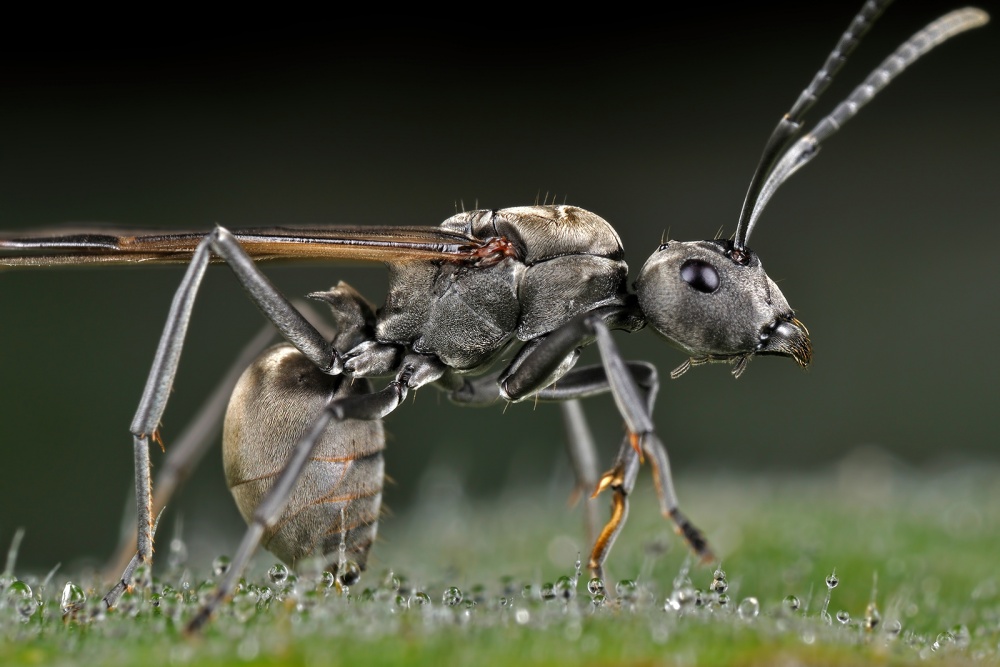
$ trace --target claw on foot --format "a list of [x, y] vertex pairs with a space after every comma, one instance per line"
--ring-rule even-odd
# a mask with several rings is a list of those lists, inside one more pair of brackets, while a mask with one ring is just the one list
[[669, 518], [674, 522], [676, 533], [684, 538], [693, 552], [698, 556], [701, 564], [708, 564], [715, 561], [715, 556], [708, 544], [707, 539], [701, 531], [696, 527], [678, 510], [674, 509], [669, 514]]
[[612, 469], [604, 473], [598, 482], [595, 491], [592, 493], [591, 498], [595, 498], [607, 488], [615, 486], [620, 487], [622, 483], [622, 474], [620, 470], [616, 469]]

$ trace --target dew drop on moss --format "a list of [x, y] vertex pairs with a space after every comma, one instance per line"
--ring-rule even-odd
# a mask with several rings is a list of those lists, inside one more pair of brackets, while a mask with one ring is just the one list
[[361, 577], [361, 570], [359, 565], [353, 560], [345, 560], [338, 568], [338, 578], [343, 586], [352, 586], [358, 583]]
[[71, 582], [67, 582], [64, 587], [61, 596], [60, 605], [63, 615], [75, 613], [84, 607], [87, 599], [86, 595], [81, 587]]
[[864, 627], [867, 631], [872, 631], [876, 629], [882, 619], [875, 603], [872, 602], [867, 605], [865, 614]]
[[759, 614], [759, 601], [754, 597], [747, 597], [741, 601], [737, 608], [737, 612], [740, 617], [746, 620], [754, 619]]
[[576, 594], [576, 580], [566, 575], [559, 577], [555, 583], [555, 594], [561, 599], [568, 601], [574, 598]]
[[224, 555], [220, 555], [215, 558], [212, 563], [212, 571], [214, 576], [218, 578], [226, 574], [230, 567], [231, 561], [229, 557]]
[[442, 596], [442, 603], [447, 606], [456, 606], [462, 602], [463, 598], [463, 593], [460, 588], [453, 586], [445, 590]]
[[616, 585], [615, 589], [617, 596], [627, 601], [633, 601], [636, 599], [638, 592], [638, 586], [635, 580], [629, 579], [625, 579], [619, 581]]

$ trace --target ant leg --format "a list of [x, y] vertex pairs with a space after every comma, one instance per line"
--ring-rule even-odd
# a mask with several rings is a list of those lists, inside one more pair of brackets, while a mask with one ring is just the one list
[[[633, 458], [643, 454], [651, 461], [662, 514], [673, 522], [677, 531], [686, 539], [693, 551], [706, 561], [713, 558], [703, 534], [680, 512], [665, 448], [655, 432], [651, 415], [651, 407], [659, 386], [655, 370], [647, 364], [631, 364], [622, 357], [611, 336], [607, 320], [614, 326], [620, 312], [606, 307], [576, 318], [540, 341], [527, 357], [520, 358], [518, 366], [505, 376], [501, 375], [501, 394], [513, 401], [535, 395], [542, 400], [565, 400], [584, 397], [609, 391], [626, 423], [628, 433], [622, 444], [615, 465], [599, 480], [598, 491], [611, 487], [614, 492], [612, 518], [595, 545], [590, 563], [592, 571], [599, 573], [627, 514], [627, 496], [633, 488], [635, 477], [631, 472]], [[568, 372], [553, 386], [547, 386], [565, 358], [581, 345], [596, 339], [602, 360], [602, 367], [585, 368]]]
[[[178, 489], [187, 479], [214, 442], [220, 430], [223, 415], [234, 388], [242, 373], [272, 342], [276, 336], [275, 327], [268, 321], [243, 348], [222, 379], [204, 402], [202, 407], [172, 445], [154, 482], [152, 513], [158, 517]], [[130, 527], [135, 525], [134, 511], [127, 508], [123, 520], [122, 537], [116, 554], [107, 567], [108, 578], [114, 577], [126, 567], [130, 560], [136, 557], [136, 533]], [[322, 318], [309, 304], [297, 299], [293, 302], [295, 307], [306, 315], [325, 336], [332, 338], [334, 332], [326, 330]], [[110, 594], [104, 598], [106, 602], [111, 598], [108, 606], [115, 606], [118, 597]], [[130, 493], [129, 505], [134, 502]]]
[[[642, 395], [643, 391], [637, 383], [604, 322], [595, 318], [593, 325], [599, 349], [611, 392], [620, 411], [625, 419], [632, 447], [642, 452], [649, 458], [662, 514], [673, 522], [676, 530], [688, 543], [691, 549], [705, 562], [712, 561], [714, 557], [702, 532], [693, 525], [679, 509], [679, 504], [674, 487], [666, 449], [653, 428], [651, 413], [652, 403], [659, 385], [654, 375], [654, 382], [646, 392], [645, 401]], [[634, 480], [626, 487], [626, 492], [630, 492]]]
[[[559, 401], [569, 430], [580, 434], [570, 439], [589, 443], [573, 458], [581, 493], [585, 492], [585, 498], [588, 523], [588, 541], [594, 545], [588, 566], [594, 575], [603, 578], [603, 564], [627, 518], [628, 510], [628, 494], [633, 486], [638, 469], [639, 460], [628, 436], [623, 440], [617, 459], [611, 470], [599, 480], [597, 472], [596, 449], [579, 402], [581, 398], [608, 393], [610, 389], [603, 366], [590, 366], [572, 370], [554, 384], [535, 394], [540, 401]], [[628, 362], [629, 370], [650, 399], [650, 408], [658, 386], [658, 377], [655, 367], [645, 362]], [[597, 494], [606, 487], [614, 491], [611, 520], [598, 533]], [[585, 453], [590, 453], [589, 460], [582, 460]], [[587, 465], [582, 473], [577, 465]], [[578, 420], [575, 426], [570, 424], [570, 419]]]
[[[592, 571], [599, 572], [612, 546], [627, 512], [627, 497], [634, 485], [635, 476], [629, 467], [639, 461], [639, 451], [635, 447], [637, 438], [641, 444], [641, 452], [650, 460], [662, 514], [673, 522], [678, 533], [682, 535], [696, 554], [706, 561], [712, 559], [711, 551], [702, 533], [680, 512], [665, 448], [654, 431], [638, 436], [630, 431], [623, 440], [615, 463], [598, 484], [598, 492], [610, 487], [615, 493], [613, 499], [612, 518], [594, 547], [590, 564]], [[607, 378], [607, 370], [602, 366], [592, 366], [574, 370], [559, 381], [558, 386], [547, 388], [537, 393], [540, 400], [565, 400], [571, 396], [587, 396], [613, 391], [612, 385]], [[647, 396], [647, 407], [651, 408], [659, 385], [656, 368], [646, 362], [623, 362], [629, 377], [639, 391]]]
[[[334, 374], [339, 371], [337, 354], [321, 334], [270, 282], [227, 230], [218, 227], [199, 243], [172, 302], [165, 327], [137, 410], [130, 427], [134, 449], [137, 517], [137, 544], [140, 563], [152, 563], [152, 498], [150, 472], [149, 439], [159, 441], [158, 427], [171, 390], [195, 298], [213, 252], [221, 257], [233, 271], [249, 296], [284, 337], [324, 372]], [[132, 584], [132, 572], [126, 572], [121, 579], [126, 588]]]
[[[127, 563], [124, 567], [123, 573], [115, 584], [102, 600], [108, 608], [115, 606], [121, 597], [128, 589], [134, 573], [140, 562], [140, 555], [137, 551]], [[162, 511], [158, 513], [152, 528], [152, 536], [155, 536], [162, 515]]]
[[220, 585], [187, 626], [187, 633], [198, 631], [210, 618], [221, 602], [232, 594], [248, 563], [267, 531], [273, 528], [280, 519], [294, 488], [327, 428], [346, 419], [375, 420], [382, 419], [398, 407], [406, 398], [410, 389], [416, 389], [425, 384], [436, 380], [444, 373], [444, 367], [436, 358], [410, 354], [403, 362], [402, 369], [393, 380], [382, 390], [368, 394], [342, 397], [331, 401], [316, 418], [305, 435], [294, 447], [288, 460], [273, 484], [255, 509], [247, 530], [231, 561], [230, 567]]
[[596, 447], [581, 406], [578, 400], [572, 399], [560, 404], [567, 436], [566, 444], [576, 484], [571, 500], [572, 504], [582, 499], [585, 518], [587, 541], [592, 544], [597, 541], [599, 523], [597, 501], [592, 490], [596, 488], [598, 480]]
[[[220, 430], [222, 418], [233, 390], [241, 374], [275, 338], [274, 326], [268, 322], [244, 347], [223, 378], [204, 402], [200, 410], [172, 444], [154, 483], [152, 514], [158, 516], [169, 502], [176, 491], [187, 479], [214, 442]], [[124, 521], [131, 528], [124, 528], [118, 549], [108, 566], [108, 573], [113, 576], [122, 571], [131, 558], [136, 557], [136, 533], [131, 527], [135, 522], [133, 510], [127, 510]], [[112, 598], [108, 606], [114, 606], [118, 599]]]

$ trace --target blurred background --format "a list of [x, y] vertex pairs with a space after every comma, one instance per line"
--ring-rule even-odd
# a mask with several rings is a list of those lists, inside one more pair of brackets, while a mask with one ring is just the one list
[[[664, 235], [685, 241], [732, 234], [746, 188], [768, 134], [825, 58], [860, 4], [763, 2], [732, 10], [673, 8], [668, 23], [630, 14], [492, 16], [489, 21], [453, 16], [413, 19], [377, 13], [333, 21], [283, 14], [216, 20], [194, 15], [134, 17], [134, 30], [123, 34], [93, 15], [26, 24], [0, 46], [0, 230], [73, 222], [192, 228], [289, 224], [434, 225], [463, 207], [502, 208], [552, 198], [596, 211], [620, 231], [633, 277]], [[950, 42], [908, 71], [823, 148], [823, 155], [784, 186], [761, 221], [751, 244], [813, 335], [815, 365], [804, 373], [786, 359], [758, 358], [738, 382], [723, 365], [697, 368], [675, 382], [665, 379], [655, 417], [680, 481], [696, 473], [764, 472], [794, 475], [831, 469], [854, 451], [877, 451], [900, 467], [930, 470], [998, 458], [995, 430], [1000, 320], [997, 309], [1000, 190], [1000, 44], [995, 23]], [[130, 424], [181, 269], [169, 268], [21, 271], [0, 274], [0, 548], [23, 525], [22, 567], [46, 569], [57, 563], [99, 562], [112, 551], [132, 477]], [[552, 405], [460, 409], [429, 388], [389, 418], [387, 504], [402, 522], [417, 497], [443, 482], [471, 498], [489, 498], [516, 485], [557, 485], [560, 499], [570, 492], [559, 411]], [[263, 320], [225, 268], [215, 268], [204, 283], [162, 432], [168, 446]], [[173, 506], [192, 539], [206, 535], [231, 549], [243, 527], [224, 486], [218, 452], [212, 452]], [[814, 123], [902, 41], [956, 2], [893, 5], [810, 116]], [[387, 283], [382, 266], [268, 267], [268, 276], [293, 297], [346, 280], [379, 303]], [[665, 377], [684, 357], [647, 332], [617, 337], [627, 357], [653, 361]], [[606, 464], [617, 446], [623, 425], [608, 398], [586, 403]]]

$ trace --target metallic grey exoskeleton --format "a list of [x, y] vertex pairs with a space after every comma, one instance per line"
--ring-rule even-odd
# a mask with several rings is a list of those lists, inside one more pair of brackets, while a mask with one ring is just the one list
[[[903, 69], [941, 41], [987, 21], [984, 11], [965, 9], [944, 16], [907, 41], [817, 127], [797, 140], [803, 118], [887, 2], [869, 2], [858, 14], [822, 68], [772, 133], [753, 179], [733, 240], [661, 243], [642, 268], [630, 293], [623, 250], [617, 232], [601, 217], [576, 207], [544, 205], [459, 213], [437, 227], [280, 228], [203, 233], [102, 231], [28, 233], [0, 238], [0, 267], [170, 262], [189, 264], [175, 299], [133, 424], [138, 516], [138, 552], [106, 600], [111, 606], [131, 580], [136, 564], [152, 560], [153, 516], [203, 447], [177, 446], [184, 453], [168, 459], [155, 503], [150, 490], [148, 440], [155, 438], [176, 371], [194, 298], [208, 264], [216, 257], [230, 266], [249, 295], [287, 342], [264, 352], [236, 383], [225, 421], [224, 454], [228, 481], [249, 527], [223, 583], [190, 627], [199, 628], [235, 586], [253, 552], [262, 543], [286, 561], [345, 552], [363, 564], [375, 532], [382, 486], [384, 437], [380, 420], [401, 405], [410, 391], [431, 384], [462, 405], [531, 399], [562, 402], [569, 432], [570, 452], [580, 489], [612, 492], [612, 516], [595, 540], [588, 566], [599, 574], [628, 513], [628, 497], [642, 461], [650, 462], [662, 510], [700, 558], [712, 558], [705, 537], [679, 512], [667, 455], [650, 416], [660, 382], [652, 364], [624, 360], [612, 338], [611, 330], [636, 331], [647, 325], [689, 357], [671, 376], [708, 361], [729, 362], [736, 377], [756, 355], [783, 355], [806, 367], [813, 356], [808, 333], [747, 243], [762, 210], [780, 184], [815, 155], [820, 144]], [[326, 337], [271, 285], [254, 262], [279, 257], [383, 261], [391, 275], [385, 303], [377, 310], [345, 283], [311, 296], [330, 305], [336, 332]], [[578, 399], [610, 392], [628, 429], [610, 468], [599, 477]], [[601, 365], [576, 368], [581, 347], [597, 342]], [[373, 389], [368, 379], [391, 378], [381, 389]]]

